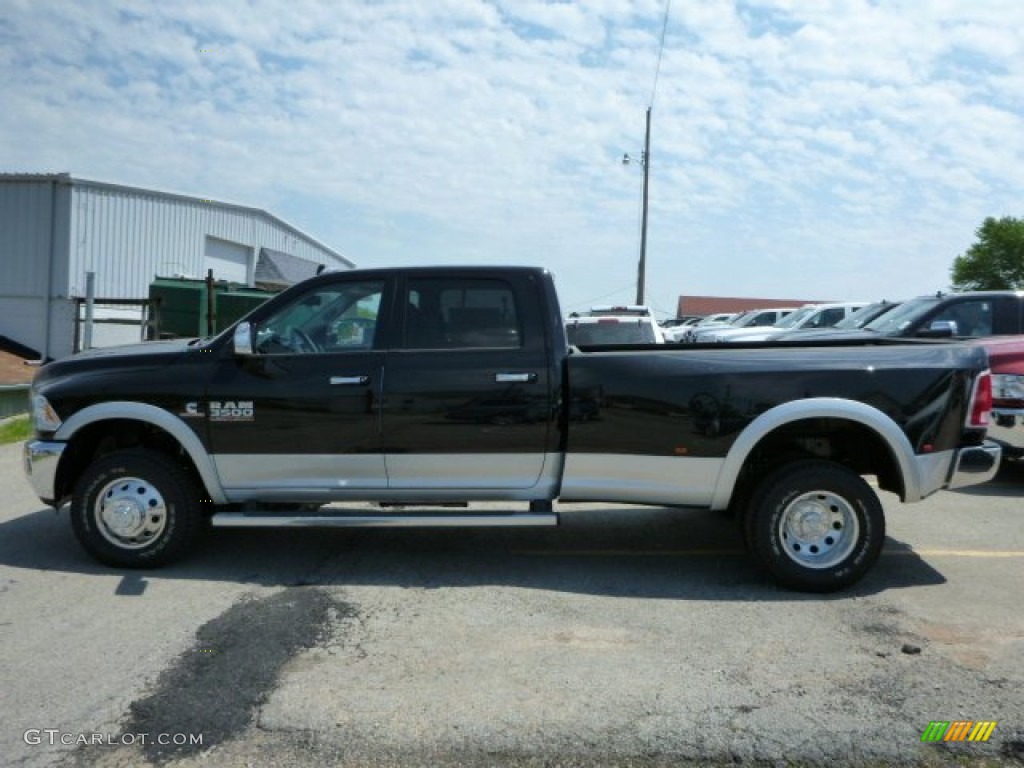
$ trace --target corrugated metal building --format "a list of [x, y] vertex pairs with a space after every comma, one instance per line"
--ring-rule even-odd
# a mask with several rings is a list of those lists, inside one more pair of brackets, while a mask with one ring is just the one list
[[81, 179], [65, 173], [52, 175], [0, 174], [0, 334], [37, 350], [45, 357], [57, 358], [71, 354], [74, 345], [75, 297], [85, 297], [87, 271], [95, 273], [95, 296], [110, 299], [142, 299], [148, 295], [148, 286], [157, 275], [203, 277], [212, 268], [215, 278], [253, 285], [258, 272], [264, 272], [268, 261], [278, 265], [287, 255], [293, 274], [313, 274], [319, 264], [335, 269], [353, 268], [354, 263], [308, 235], [263, 210], [180, 195]]

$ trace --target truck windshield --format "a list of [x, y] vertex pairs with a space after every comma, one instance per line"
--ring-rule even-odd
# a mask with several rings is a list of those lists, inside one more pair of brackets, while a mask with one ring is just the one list
[[799, 309], [784, 318], [775, 325], [776, 328], [793, 328], [800, 327], [809, 316], [819, 309], [815, 306], [807, 306]]
[[881, 335], [895, 335], [903, 331], [913, 323], [937, 305], [941, 299], [934, 297], [920, 297], [908, 301], [896, 308], [886, 313], [865, 325], [864, 329], [875, 332]]
[[836, 330], [859, 330], [873, 320], [879, 317], [886, 312], [891, 310], [895, 305], [888, 303], [880, 302], [868, 305], [854, 312], [833, 326]]
[[761, 314], [761, 310], [752, 310], [742, 314], [730, 322], [730, 324], [738, 327], [747, 327]]

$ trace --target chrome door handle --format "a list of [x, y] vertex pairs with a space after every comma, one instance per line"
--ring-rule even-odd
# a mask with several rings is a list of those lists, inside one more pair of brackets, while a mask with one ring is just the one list
[[537, 380], [537, 374], [532, 372], [518, 373], [505, 372], [495, 373], [495, 381], [498, 383], [522, 383], [533, 382]]
[[363, 375], [361, 376], [332, 376], [329, 381], [331, 385], [364, 385], [370, 382], [369, 376]]

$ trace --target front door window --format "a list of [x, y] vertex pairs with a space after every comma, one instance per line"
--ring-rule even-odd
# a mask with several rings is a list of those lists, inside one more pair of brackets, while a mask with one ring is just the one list
[[374, 348], [383, 286], [383, 281], [367, 281], [321, 286], [302, 295], [260, 324], [256, 330], [256, 352], [265, 355], [300, 354], [327, 354], [352, 350], [368, 350]]

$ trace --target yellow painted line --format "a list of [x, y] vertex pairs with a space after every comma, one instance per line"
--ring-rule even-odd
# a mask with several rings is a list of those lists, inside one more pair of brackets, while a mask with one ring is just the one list
[[[746, 555], [746, 551], [741, 548], [722, 549], [645, 550], [596, 549], [592, 550], [512, 550], [511, 554], [524, 556], [575, 557], [697, 557]], [[920, 549], [902, 549], [898, 550], [883, 550], [882, 555], [891, 556], [950, 557], [990, 559], [1024, 558], [1024, 551], [988, 550]]]
[[1024, 551], [1002, 550], [967, 550], [945, 549], [913, 549], [909, 550], [884, 550], [883, 555], [916, 555], [924, 557], [950, 557], [973, 558], [991, 558], [991, 559], [1024, 557]]

